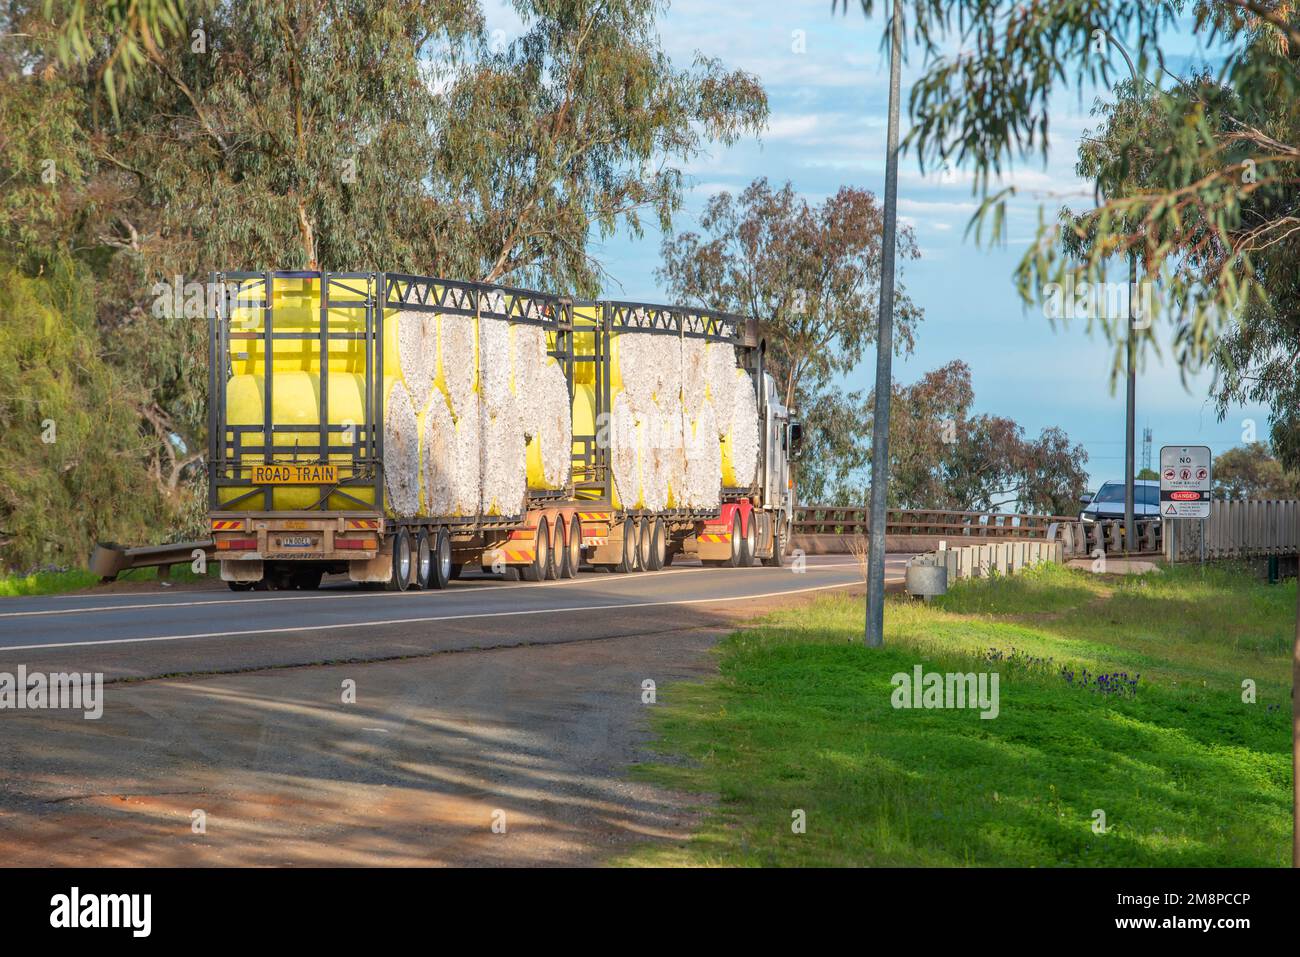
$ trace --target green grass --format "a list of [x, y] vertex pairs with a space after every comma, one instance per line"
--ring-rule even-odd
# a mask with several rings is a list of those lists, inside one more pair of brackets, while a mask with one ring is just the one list
[[[629, 864], [753, 865], [1286, 866], [1291, 836], [1290, 655], [1296, 600], [1295, 582], [1270, 587], [1240, 570], [1181, 568], [1139, 578], [1104, 578], [1051, 565], [1017, 578], [963, 583], [929, 606], [893, 600], [886, 609], [886, 648], [862, 647], [862, 600], [837, 597], [770, 616], [719, 643], [720, 677], [703, 684], [678, 684], [667, 689], [653, 718], [663, 759], [634, 772], [658, 784], [712, 795], [717, 802], [688, 843], [643, 847], [622, 861]], [[1000, 714], [984, 721], [975, 710], [893, 709], [891, 676], [919, 665], [936, 672], [999, 672]], [[1142, 675], [1132, 696], [1107, 695], [1066, 682], [1060, 668]], [[1242, 703], [1242, 680], [1256, 681], [1257, 704]], [[792, 811], [806, 813], [806, 834], [792, 833]], [[1094, 810], [1104, 811], [1108, 832], [1093, 833]]]
[[[40, 572], [27, 575], [15, 575], [0, 577], [0, 597], [10, 597], [54, 594], [87, 588], [99, 584], [100, 578], [83, 569], [73, 569], [59, 572]], [[153, 581], [158, 579], [154, 567], [127, 570], [118, 576], [118, 580], [126, 582]], [[188, 565], [174, 565], [167, 580], [178, 584], [194, 582], [206, 576], [196, 575]], [[215, 573], [215, 565], [209, 568], [210, 575]]]

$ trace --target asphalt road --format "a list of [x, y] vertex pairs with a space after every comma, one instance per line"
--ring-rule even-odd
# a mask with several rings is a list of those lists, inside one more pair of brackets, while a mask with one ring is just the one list
[[[104, 672], [106, 680], [231, 671], [343, 661], [365, 661], [524, 644], [596, 639], [696, 626], [732, 618], [749, 603], [769, 598], [826, 591], [862, 582], [859, 566], [851, 556], [808, 556], [805, 567], [722, 569], [683, 563], [655, 573], [627, 575], [586, 571], [574, 580], [540, 583], [506, 582], [492, 576], [469, 576], [443, 591], [394, 593], [365, 591], [345, 582], [314, 592], [233, 593], [225, 590], [172, 588], [159, 593], [82, 594], [0, 600], [0, 671], [21, 663], [32, 669]], [[899, 584], [907, 556], [887, 556], [886, 583]]]
[[[650, 759], [648, 711], [671, 702], [679, 682], [705, 679], [717, 669], [708, 648], [745, 618], [845, 589], [861, 595], [861, 570], [849, 556], [809, 558], [806, 570], [679, 567], [637, 576], [588, 573], [571, 582], [524, 584], [474, 577], [443, 592], [390, 594], [340, 587], [316, 593], [233, 593], [212, 588], [0, 600], [0, 671], [103, 671], [107, 679], [101, 717], [88, 721], [76, 710], [0, 710], [0, 865], [161, 866], [282, 865], [582, 865], [606, 863], [645, 842], [673, 844], [689, 837], [705, 798], [665, 790], [628, 775], [628, 766]], [[904, 556], [889, 557], [887, 581], [901, 581]], [[644, 698], [647, 680], [658, 688], [655, 701]]]

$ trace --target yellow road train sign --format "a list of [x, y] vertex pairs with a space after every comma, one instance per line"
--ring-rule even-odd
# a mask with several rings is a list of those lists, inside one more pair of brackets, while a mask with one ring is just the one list
[[252, 482], [256, 484], [277, 485], [334, 484], [338, 482], [338, 469], [337, 465], [311, 464], [264, 464], [252, 466]]

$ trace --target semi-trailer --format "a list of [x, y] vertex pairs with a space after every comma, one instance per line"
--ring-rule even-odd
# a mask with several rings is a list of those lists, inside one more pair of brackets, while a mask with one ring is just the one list
[[[756, 320], [699, 308], [606, 300], [590, 301], [498, 285], [383, 272], [272, 271], [214, 273], [214, 307], [209, 316], [209, 521], [223, 579], [235, 590], [317, 587], [326, 573], [393, 590], [443, 588], [467, 566], [533, 581], [575, 577], [585, 565], [624, 573], [659, 570], [683, 555], [730, 567], [782, 563], [789, 545], [793, 502], [790, 459], [800, 433], [764, 364], [765, 346]], [[737, 391], [732, 432], [717, 436], [712, 405], [733, 388]], [[554, 428], [518, 426], [543, 404], [544, 394], [564, 405]], [[526, 362], [552, 370], [551, 393], [545, 387]], [[714, 490], [707, 479], [709, 461], [721, 476]], [[555, 441], [569, 447], [555, 469]], [[670, 438], [644, 437], [659, 424]], [[511, 482], [523, 462], [527, 481]], [[630, 455], [633, 432], [642, 442]]]

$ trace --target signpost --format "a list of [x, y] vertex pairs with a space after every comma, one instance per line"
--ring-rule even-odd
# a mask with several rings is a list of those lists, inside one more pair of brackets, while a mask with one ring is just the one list
[[[1211, 503], [1212, 459], [1211, 450], [1206, 446], [1163, 446], [1160, 451], [1160, 514], [1163, 521], [1193, 519], [1201, 521], [1200, 549], [1202, 560], [1204, 556], [1204, 523], [1210, 516]], [[1170, 525], [1168, 538], [1173, 539], [1177, 525]], [[1170, 556], [1176, 560], [1178, 551], [1171, 547]]]

